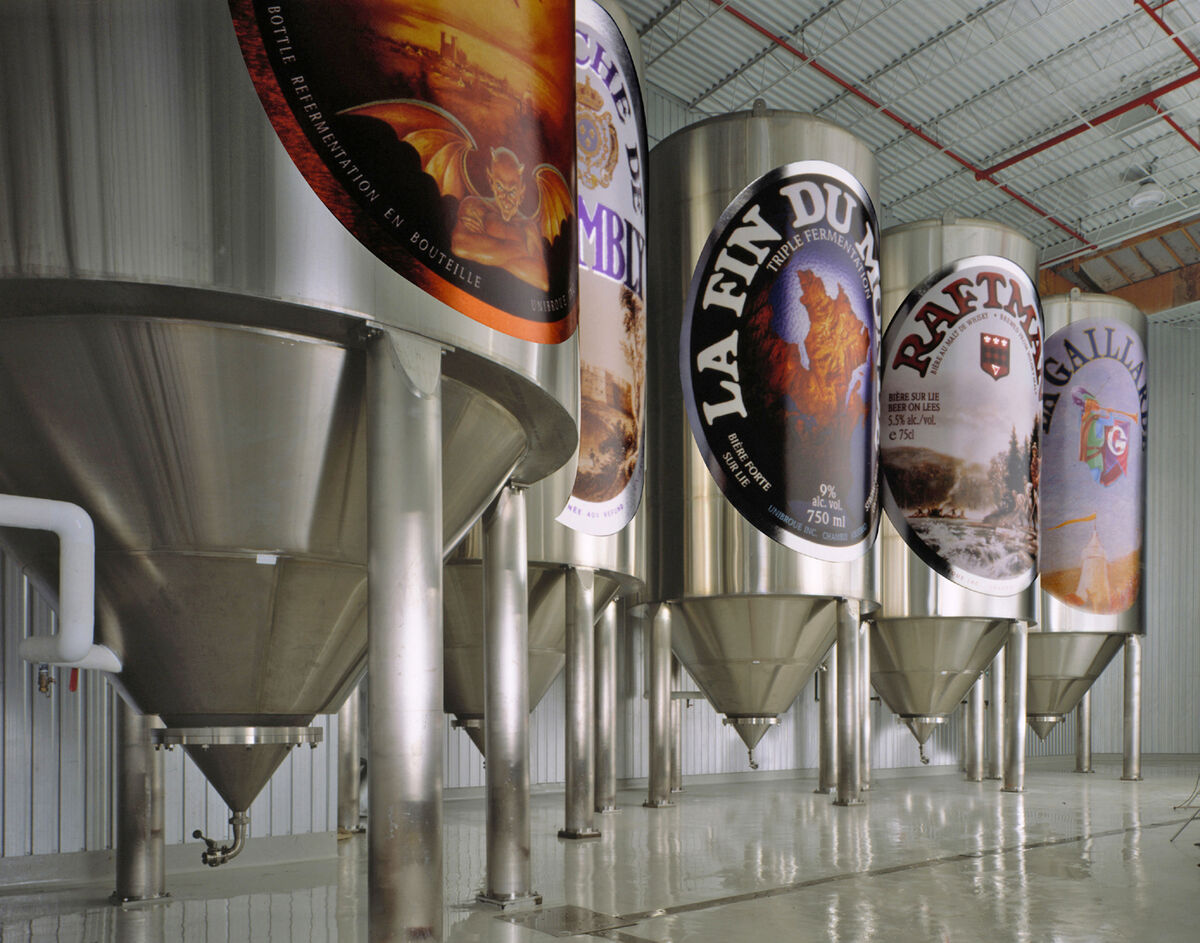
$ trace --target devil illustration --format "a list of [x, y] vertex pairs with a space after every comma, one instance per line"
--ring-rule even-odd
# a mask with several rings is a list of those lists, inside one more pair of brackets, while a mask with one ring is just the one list
[[451, 250], [460, 258], [506, 269], [516, 277], [544, 291], [548, 290], [547, 249], [573, 217], [573, 201], [568, 183], [556, 168], [545, 162], [534, 167], [531, 174], [538, 189], [538, 204], [528, 216], [520, 210], [527, 191], [526, 166], [509, 147], [491, 147], [486, 193], [473, 184], [467, 158], [478, 149], [473, 136], [452, 114], [432, 104], [406, 99], [370, 103], [342, 111], [343, 115], [371, 117], [387, 123], [401, 140], [416, 149], [423, 171], [433, 178], [441, 193], [459, 199], [458, 214], [451, 234]]

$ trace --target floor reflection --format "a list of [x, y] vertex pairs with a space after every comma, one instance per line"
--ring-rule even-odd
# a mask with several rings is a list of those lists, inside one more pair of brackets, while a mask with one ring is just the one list
[[[584, 918], [620, 915], [632, 923], [607, 939], [710, 943], [740, 941], [750, 933], [765, 940], [913, 940], [1061, 941], [1153, 939], [1158, 943], [1195, 943], [1192, 903], [1200, 851], [1193, 840], [1168, 841], [1186, 816], [1172, 808], [1191, 788], [1196, 766], [1149, 759], [1144, 783], [1120, 783], [1118, 763], [1085, 778], [1074, 775], [1069, 766], [1030, 765], [1024, 794], [1002, 794], [994, 784], [965, 784], [956, 775], [876, 778], [865, 806], [841, 809], [813, 791], [811, 779], [691, 785], [673, 809], [644, 810], [639, 793], [621, 793], [621, 812], [597, 818], [601, 839], [574, 843], [556, 838], [562, 817], [562, 795], [537, 795], [531, 804], [533, 884], [545, 899], [544, 912], [577, 907]], [[367, 837], [357, 836], [338, 843], [336, 860], [170, 875], [170, 901], [124, 908], [108, 903], [108, 887], [0, 891], [0, 939], [7, 943], [335, 943], [367, 940]], [[481, 800], [446, 802], [444, 923], [450, 943], [543, 943], [553, 937], [473, 902], [485, 879], [484, 814]]]

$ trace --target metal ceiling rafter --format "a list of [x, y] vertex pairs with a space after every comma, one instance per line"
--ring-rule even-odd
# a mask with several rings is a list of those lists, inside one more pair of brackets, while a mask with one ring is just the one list
[[1144, 0], [1135, 0], [1136, 5], [1146, 12], [1151, 18], [1173, 41], [1188, 58], [1200, 69], [1200, 57], [1185, 44], [1176, 31], [1172, 30], [1162, 17], [1158, 14], [1158, 10], [1164, 8], [1169, 3], [1163, 3], [1154, 8]]
[[[797, 48], [787, 40], [778, 36], [765, 26], [724, 0], [712, 0], [721, 4], [720, 9], [733, 16], [747, 26], [793, 54], [804, 63], [819, 73], [897, 124], [973, 174], [977, 174], [980, 169], [966, 158], [936, 140], [926, 131], [882, 104], [840, 75]], [[977, 177], [1000, 190], [1025, 207], [1048, 221], [1084, 245], [1084, 250], [1095, 247], [1090, 240], [1047, 211], [1033, 204], [1030, 200], [1006, 185], [990, 177]]]
[[1179, 134], [1190, 144], [1200, 150], [1200, 143], [1190, 136], [1158, 103], [1157, 99], [1200, 78], [1200, 59], [1165, 22], [1156, 10], [1168, 4], [1160, 4], [1158, 8], [1153, 8], [1144, 0], [1135, 0], [1136, 5], [1146, 12], [1198, 68], [1193, 72], [1134, 98], [1093, 118], [1063, 131], [983, 170], [985, 176], [997, 173], [1124, 114], [1143, 105], [1151, 107]]
[[[911, 58], [945, 41], [964, 27], [973, 25], [975, 20], [979, 19], [992, 10], [1009, 2], [1009, 0], [989, 0], [985, 5], [958, 19], [953, 25], [948, 27], [862, 78], [863, 84], [871, 84], [895, 69], [901, 66], [910, 64]], [[822, 111], [833, 107], [846, 98], [848, 93], [842, 92], [837, 94], [827, 103], [821, 106]]]
[[[972, 105], [979, 103], [988, 96], [1002, 90], [1020, 74], [1033, 78], [1030, 70], [1039, 69], [1066, 55], [1084, 50], [1088, 42], [1097, 35], [1128, 22], [1130, 17], [1124, 17], [1098, 28], [1087, 36], [1056, 51], [1007, 76], [934, 116], [929, 119], [935, 121], [946, 120]], [[998, 34], [989, 27], [989, 32], [994, 37], [990, 48], [997, 48], [1014, 33], [1006, 27]], [[819, 106], [822, 110], [834, 102], [845, 98], [844, 94], [840, 93], [832, 98], [829, 103]], [[1082, 122], [1083, 117], [1074, 107], [1070, 108]], [[1061, 98], [1061, 91], [1055, 88], [1054, 92], [1055, 96]], [[1011, 5], [1002, 5], [1001, 9], [1011, 10]], [[984, 24], [988, 25], [985, 17]]]
[[[697, 108], [701, 102], [710, 97], [734, 81], [740, 73], [764, 60], [780, 48], [776, 45], [769, 43], [761, 48], [759, 52], [732, 70], [724, 77], [699, 93], [692, 101], [690, 107]], [[828, 0], [824, 6], [807, 17], [800, 23], [790, 29], [786, 35], [792, 40], [803, 40], [803, 32], [811, 26], [822, 16], [839, 6], [845, 0]], [[799, 69], [794, 68], [787, 72], [788, 76]], [[995, 0], [995, 2], [1004, 2], [1004, 0]]]
[[1159, 102], [1156, 101], [1151, 104], [1154, 109], [1163, 119], [1169, 125], [1194, 148], [1200, 151], [1200, 140], [1188, 134], [1184, 128], [1176, 122], [1168, 110], [1163, 108]]
[[1142, 105], [1152, 105], [1157, 98], [1200, 79], [1200, 68], [1164, 85], [1142, 94], [1091, 119], [1083, 122], [1040, 142], [981, 171], [985, 175], [995, 174], [1076, 136], [1114, 119]]
[[[670, 44], [664, 47], [660, 52], [646, 60], [645, 65], [647, 69], [653, 65], [677, 47], [685, 40], [709, 22], [720, 10], [728, 0], [713, 0], [718, 5], [718, 9], [707, 13], [697, 10], [700, 20], [681, 35], [677, 34], [671, 39]], [[674, 12], [684, 5], [684, 1], [673, 5], [669, 12]], [[686, 3], [687, 6], [694, 8], [694, 4]]]

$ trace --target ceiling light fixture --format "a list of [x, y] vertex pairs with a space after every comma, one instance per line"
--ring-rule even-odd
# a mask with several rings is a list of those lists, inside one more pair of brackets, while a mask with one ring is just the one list
[[1129, 208], [1135, 212], [1141, 212], [1161, 205], [1167, 201], [1167, 195], [1164, 189], [1152, 179], [1144, 179], [1128, 200]]

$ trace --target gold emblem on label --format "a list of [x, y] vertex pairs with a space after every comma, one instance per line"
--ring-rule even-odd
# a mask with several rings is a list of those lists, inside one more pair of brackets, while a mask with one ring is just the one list
[[619, 156], [618, 136], [610, 114], [603, 110], [604, 102], [600, 93], [592, 87], [589, 79], [576, 85], [577, 147], [577, 167], [580, 183], [588, 188], [603, 189], [609, 186]]

